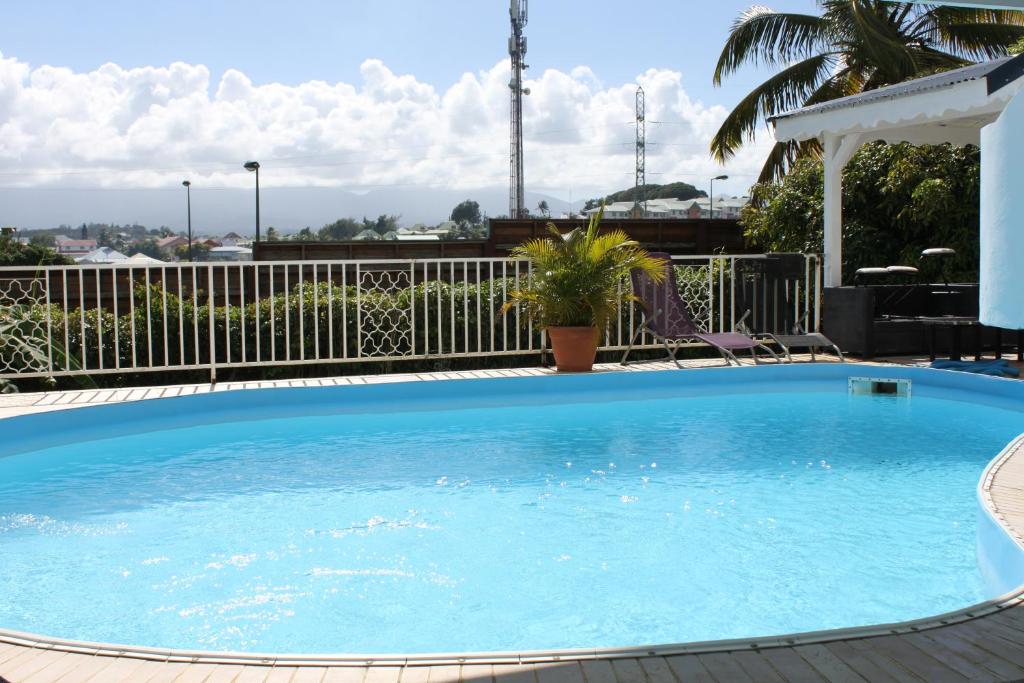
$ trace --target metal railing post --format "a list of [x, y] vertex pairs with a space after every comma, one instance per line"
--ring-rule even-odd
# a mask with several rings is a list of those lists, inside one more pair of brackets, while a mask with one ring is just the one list
[[214, 274], [212, 265], [207, 266], [208, 276], [208, 336], [209, 358], [210, 380], [210, 384], [216, 384], [216, 353], [215, 314]]

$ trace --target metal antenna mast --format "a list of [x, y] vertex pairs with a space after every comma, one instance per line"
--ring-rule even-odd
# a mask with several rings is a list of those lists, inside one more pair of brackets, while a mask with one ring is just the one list
[[528, 214], [525, 204], [523, 161], [522, 107], [522, 95], [529, 95], [529, 89], [523, 87], [523, 70], [529, 67], [523, 62], [527, 49], [527, 42], [522, 30], [527, 22], [527, 0], [511, 0], [510, 8], [511, 36], [508, 43], [512, 73], [509, 85], [511, 93], [510, 168], [509, 218], [526, 218]]
[[635, 153], [636, 157], [635, 168], [635, 192], [633, 213], [635, 218], [643, 218], [646, 212], [645, 189], [646, 182], [645, 177], [645, 96], [642, 87], [638, 86], [636, 93], [636, 142]]

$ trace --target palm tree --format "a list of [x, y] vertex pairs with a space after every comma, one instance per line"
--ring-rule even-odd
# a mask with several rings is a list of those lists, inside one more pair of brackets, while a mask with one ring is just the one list
[[[750, 7], [735, 20], [715, 70], [714, 83], [719, 86], [723, 79], [746, 64], [779, 68], [778, 72], [748, 94], [726, 118], [711, 143], [712, 155], [721, 163], [730, 158], [743, 143], [752, 139], [760, 122], [776, 114], [925, 75], [1007, 55], [1009, 48], [1024, 37], [1024, 12], [1010, 10], [970, 9], [876, 0], [820, 0], [821, 16], [778, 12], [759, 6]], [[819, 153], [817, 141], [776, 144], [763, 167], [759, 181], [764, 182], [779, 178], [800, 155]]]
[[591, 216], [586, 228], [577, 228], [563, 235], [552, 222], [547, 225], [550, 237], [530, 240], [512, 250], [513, 257], [530, 259], [534, 275], [519, 289], [512, 292], [501, 310], [503, 314], [517, 305], [523, 305], [532, 321], [540, 329], [552, 327], [590, 327], [605, 328], [626, 305], [635, 299], [629, 288], [621, 286], [633, 269], [641, 269], [657, 283], [665, 277], [665, 262], [652, 256], [619, 228], [602, 233], [600, 226], [604, 211], [603, 205], [599, 212]]

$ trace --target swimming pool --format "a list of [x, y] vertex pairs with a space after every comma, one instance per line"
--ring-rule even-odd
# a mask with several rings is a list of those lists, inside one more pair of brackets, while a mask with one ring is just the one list
[[846, 377], [864, 367], [803, 366], [236, 392], [85, 409], [5, 420], [0, 472], [0, 587], [0, 626], [66, 638], [212, 651], [368, 652], [509, 651], [609, 647], [768, 635], [898, 621], [936, 614], [994, 597], [999, 589], [978, 570], [975, 486], [985, 465], [1024, 427], [1020, 384], [1005, 381], [885, 367], [871, 373], [912, 379], [913, 398], [849, 396]]

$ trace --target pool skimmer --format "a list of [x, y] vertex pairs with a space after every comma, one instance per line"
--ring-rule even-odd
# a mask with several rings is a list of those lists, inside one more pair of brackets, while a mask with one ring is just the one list
[[910, 398], [912, 385], [910, 379], [877, 378], [871, 377], [849, 377], [848, 381], [849, 393], [853, 395], [885, 395]]

